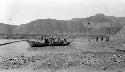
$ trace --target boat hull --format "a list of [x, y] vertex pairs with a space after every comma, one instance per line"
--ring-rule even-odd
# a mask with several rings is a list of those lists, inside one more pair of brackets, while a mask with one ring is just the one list
[[47, 46], [49, 44], [43, 43], [32, 41], [27, 41], [31, 47], [38, 47], [43, 46]]
[[35, 41], [28, 41], [30, 40], [27, 41], [31, 47], [38, 47], [51, 46], [65, 46], [70, 45], [71, 42], [64, 42], [66, 43], [62, 42], [58, 42], [49, 44], [51, 43], [43, 43]]

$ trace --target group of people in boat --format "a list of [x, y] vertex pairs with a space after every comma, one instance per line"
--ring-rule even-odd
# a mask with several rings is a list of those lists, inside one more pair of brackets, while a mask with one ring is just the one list
[[[62, 39], [55, 37], [57, 36], [50, 36], [44, 35], [46, 36], [41, 36], [40, 39], [43, 43], [48, 43], [53, 44], [55, 42], [60, 42], [61, 40]], [[63, 41], [66, 42], [67, 42], [66, 38], [64, 38]]]
[[66, 37], [65, 38], [55, 37], [57, 36], [52, 36], [48, 35], [50, 36], [46, 35], [42, 35], [44, 36], [37, 37], [33, 39], [28, 39], [27, 41], [30, 45], [30, 46], [34, 47], [39, 46], [69, 46], [70, 44], [73, 40], [71, 38], [71, 40]]

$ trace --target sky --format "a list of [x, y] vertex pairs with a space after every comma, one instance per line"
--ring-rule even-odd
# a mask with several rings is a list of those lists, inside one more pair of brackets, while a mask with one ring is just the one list
[[39, 19], [46, 19], [48, 18], [62, 20], [70, 20], [72, 18], [83, 18], [87, 17], [92, 16], [98, 13], [102, 13], [109, 16], [125, 17], [125, 0], [0, 0], [0, 23], [4, 23], [8, 24], [17, 25], [28, 23], [31, 21]]

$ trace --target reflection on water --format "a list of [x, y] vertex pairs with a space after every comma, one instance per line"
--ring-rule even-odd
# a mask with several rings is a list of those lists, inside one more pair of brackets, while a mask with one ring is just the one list
[[[28, 43], [23, 41], [21, 42], [19, 42], [15, 43], [2, 46], [0, 46], [0, 56], [12, 56], [25, 54], [26, 55], [30, 55], [40, 52], [39, 50], [32, 52], [30, 49], [30, 47]], [[4, 40], [4, 42], [5, 42], [5, 41]]]

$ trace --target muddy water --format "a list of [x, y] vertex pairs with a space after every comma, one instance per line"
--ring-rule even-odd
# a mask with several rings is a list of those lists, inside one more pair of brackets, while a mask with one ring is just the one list
[[[18, 42], [14, 43], [1, 46], [0, 47], [0, 56], [8, 57], [11, 56], [23, 55], [28, 56], [32, 56], [41, 54], [46, 53], [48, 53], [55, 52], [53, 53], [57, 52], [55, 53], [66, 52], [75, 51], [76, 49], [71, 46], [65, 47], [67, 46], [58, 47], [60, 46], [54, 47], [55, 46], [51, 47], [30, 47], [30, 45], [25, 41], [20, 41], [22, 42]], [[0, 40], [0, 44], [11, 42], [18, 41], [20, 40]]]
[[[54, 47], [30, 47], [28, 43], [24, 41], [19, 42], [6, 45], [0, 46], [0, 56], [7, 56], [22, 55], [26, 55], [30, 56], [39, 54], [46, 53], [55, 52], [53, 53], [58, 52], [56, 53], [60, 52], [58, 53], [63, 52], [69, 52], [78, 50], [89, 51], [109, 51], [109, 52], [113, 51], [113, 49], [105, 47], [99, 47], [97, 43], [98, 42], [88, 42], [88, 40], [86, 39], [75, 39], [71, 44], [71, 46], [66, 47], [64, 46], [60, 47], [62, 46], [58, 47], [60, 46]], [[0, 44], [2, 44], [7, 42], [20, 41], [18, 40], [0, 40]]]
[[[110, 49], [102, 48], [94, 46], [94, 45], [98, 44], [95, 42], [89, 43], [88, 40], [84, 39], [83, 40], [81, 39], [77, 39], [73, 41], [71, 45], [72, 46], [64, 47], [34, 47], [34, 48], [29, 46], [29, 44], [27, 42], [23, 41], [15, 43], [2, 46], [0, 46], [0, 56], [8, 57], [13, 56], [21, 55], [30, 56], [38, 55], [40, 54], [54, 52], [52, 53], [56, 53], [67, 52], [65, 53], [78, 50], [79, 52], [79, 50], [82, 51], [80, 50], [88, 51], [86, 50], [91, 51], [110, 51]], [[15, 41], [13, 40], [3, 40], [3, 41], [1, 40], [0, 42], [3, 43], [9, 42], [11, 41]], [[16, 72], [28, 72], [26, 71], [22, 71], [24, 70], [18, 71], [18, 69]], [[88, 72], [86, 71], [81, 71], [84, 72]], [[92, 71], [87, 71], [90, 72], [94, 72]], [[3, 72], [7, 72], [8, 71], [6, 71]], [[10, 72], [11, 72], [12, 71], [9, 71], [8, 72]], [[30, 70], [29, 72], [31, 72]], [[62, 72], [64, 72], [63, 70]], [[70, 72], [69, 70], [68, 72]], [[71, 72], [73, 72], [72, 70]], [[12, 72], [15, 72], [13, 71]]]
[[[28, 43], [24, 41], [20, 42], [19, 42], [6, 45], [0, 46], [0, 56], [9, 56], [22, 55], [32, 55], [36, 53], [39, 53], [41, 51], [35, 51], [33, 52], [29, 50], [30, 47]], [[9, 40], [5, 41], [4, 39], [3, 42], [1, 40], [2, 44], [4, 42], [11, 42]], [[12, 41], [12, 40], [11, 39], [11, 41]]]

